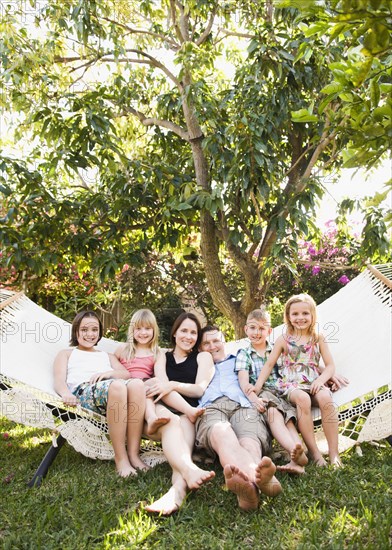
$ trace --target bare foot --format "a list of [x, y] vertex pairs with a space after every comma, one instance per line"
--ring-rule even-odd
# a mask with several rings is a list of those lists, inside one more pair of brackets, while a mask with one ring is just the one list
[[137, 470], [146, 471], [150, 470], [150, 466], [149, 466], [144, 462], [141, 459], [138, 455], [134, 457], [131, 457], [130, 455], [129, 459], [133, 467]]
[[304, 467], [299, 465], [292, 460], [290, 462], [284, 465], [279, 466], [278, 464], [277, 469], [277, 470], [292, 474], [301, 475], [305, 473], [305, 469]]
[[290, 454], [291, 460], [300, 466], [304, 466], [308, 463], [308, 459], [305, 453], [303, 446], [299, 443], [297, 443], [292, 450]]
[[193, 411], [186, 414], [187, 418], [193, 423], [195, 423], [198, 418], [204, 414], [205, 410], [204, 408], [190, 407], [194, 410]]
[[146, 420], [146, 434], [150, 436], [151, 435], [155, 434], [160, 427], [166, 424], [170, 421], [170, 418], [164, 417], [155, 417], [155, 418], [151, 420], [151, 419]]
[[312, 457], [312, 459], [314, 463], [317, 467], [326, 467], [327, 465], [327, 463], [321, 454], [318, 456]]
[[137, 475], [137, 472], [132, 466], [128, 459], [118, 460], [115, 459], [116, 469], [120, 477], [124, 477], [124, 478]]
[[268, 496], [276, 496], [283, 490], [279, 482], [274, 475], [276, 471], [276, 466], [269, 457], [263, 457], [261, 461], [256, 468], [255, 476], [255, 480], [256, 484], [260, 491]]
[[194, 464], [192, 468], [191, 466], [183, 476], [187, 484], [187, 486], [190, 490], [199, 489], [201, 485], [209, 481], [215, 477], [215, 471], [207, 471], [203, 470]]
[[342, 468], [343, 466], [342, 462], [339, 455], [332, 457], [330, 457], [330, 464], [333, 468], [337, 469], [338, 468]]
[[167, 516], [172, 514], [178, 511], [186, 495], [186, 491], [174, 486], [170, 488], [168, 492], [159, 499], [155, 501], [150, 505], [145, 506], [145, 511], [152, 513], [157, 513], [163, 516]]
[[226, 465], [224, 468], [224, 475], [227, 488], [235, 494], [236, 494], [239, 506], [242, 510], [257, 510], [259, 503], [259, 493], [257, 487], [249, 480], [248, 476], [237, 467], [233, 465]]

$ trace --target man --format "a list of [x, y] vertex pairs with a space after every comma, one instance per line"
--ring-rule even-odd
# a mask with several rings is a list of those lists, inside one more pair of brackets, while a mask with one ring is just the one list
[[223, 468], [227, 488], [235, 494], [240, 508], [246, 510], [254, 510], [258, 508], [260, 491], [269, 496], [275, 496], [283, 490], [275, 475], [276, 467], [268, 456], [262, 456], [269, 452], [271, 445], [271, 438], [264, 418], [252, 405], [240, 388], [237, 375], [234, 371], [235, 356], [225, 354], [223, 333], [216, 327], [208, 325], [202, 329], [202, 337], [199, 350], [210, 352], [215, 363], [215, 374], [198, 405], [205, 409], [205, 413], [196, 421], [196, 447], [204, 447], [212, 456], [217, 455]]

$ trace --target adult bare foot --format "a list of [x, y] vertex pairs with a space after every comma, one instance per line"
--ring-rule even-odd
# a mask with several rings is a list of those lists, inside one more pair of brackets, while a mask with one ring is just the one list
[[259, 493], [257, 487], [249, 480], [248, 476], [237, 467], [233, 465], [226, 465], [224, 468], [224, 475], [227, 488], [235, 494], [236, 494], [238, 502], [240, 508], [247, 511], [257, 509], [259, 504]]
[[150, 436], [156, 433], [160, 427], [166, 424], [170, 421], [170, 418], [164, 417], [156, 417], [153, 419], [148, 419], [146, 422], [146, 434]]
[[195, 423], [199, 417], [203, 415], [205, 411], [205, 409], [203, 408], [192, 407], [193, 411], [188, 413], [187, 414], [188, 419], [193, 423]]
[[308, 459], [305, 453], [303, 446], [299, 443], [297, 443], [292, 450], [290, 454], [291, 460], [300, 466], [304, 466], [308, 464]]
[[116, 460], [115, 458], [116, 470], [120, 477], [124, 477], [124, 478], [137, 475], [137, 471], [132, 466], [128, 459]]
[[178, 511], [186, 495], [186, 491], [187, 490], [172, 486], [166, 494], [159, 499], [155, 501], [150, 505], [144, 507], [147, 512], [159, 514], [163, 516], [167, 516], [172, 514]]
[[194, 464], [193, 467], [188, 468], [187, 472], [183, 474], [183, 476], [187, 484], [187, 487], [191, 490], [200, 489], [201, 485], [209, 481], [215, 477], [215, 471], [207, 471], [203, 470]]
[[260, 463], [257, 465], [255, 473], [255, 480], [256, 484], [260, 491], [268, 496], [276, 496], [283, 490], [279, 482], [274, 475], [276, 471], [276, 466], [269, 457], [263, 457]]

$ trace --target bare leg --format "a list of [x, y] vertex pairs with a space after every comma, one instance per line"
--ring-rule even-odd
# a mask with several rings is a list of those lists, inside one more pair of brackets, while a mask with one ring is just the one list
[[283, 466], [278, 466], [277, 469], [294, 474], [302, 474], [305, 472], [304, 465], [307, 464], [308, 460], [304, 452], [298, 433], [292, 420], [289, 420], [286, 424], [282, 413], [275, 407], [270, 407], [268, 410], [268, 422], [272, 435], [278, 442], [290, 455], [291, 461]]
[[157, 417], [156, 410], [154, 402], [152, 398], [146, 398], [145, 420], [146, 422], [146, 435], [152, 435], [157, 431], [159, 427], [169, 422], [171, 418], [167, 417]]
[[[177, 415], [171, 414], [169, 423], [159, 428], [157, 435], [161, 437], [163, 451], [169, 463], [173, 470], [179, 472], [186, 482], [189, 489], [197, 489], [204, 483], [215, 477], [215, 472], [203, 470], [193, 463], [191, 455], [191, 447], [194, 441], [194, 426], [186, 419], [181, 419]], [[157, 405], [157, 409], [161, 408], [167, 411], [162, 405]]]
[[338, 416], [337, 411], [329, 392], [327, 389], [321, 389], [314, 397], [315, 402], [317, 403], [321, 411], [322, 425], [324, 433], [328, 443], [330, 464], [335, 467], [341, 467], [342, 465], [338, 448]]
[[136, 471], [133, 467], [128, 456], [125, 442], [127, 429], [127, 388], [123, 381], [115, 380], [109, 385], [107, 411], [107, 418], [109, 433], [112, 442], [115, 458], [116, 469], [121, 477], [127, 477], [130, 475], [135, 475]]
[[173, 391], [168, 394], [164, 396], [162, 400], [164, 403], [176, 410], [186, 415], [191, 422], [195, 423], [198, 417], [202, 415], [206, 410], [191, 406], [177, 391]]
[[297, 406], [297, 418], [298, 426], [312, 459], [316, 465], [321, 467], [326, 466], [326, 462], [317, 446], [314, 434], [314, 427], [311, 412], [311, 398], [307, 393], [301, 390], [293, 390], [290, 395], [290, 401]]
[[150, 469], [140, 458], [140, 444], [144, 421], [146, 396], [145, 398], [145, 390], [143, 381], [139, 379], [132, 379], [126, 384], [127, 392], [127, 449], [129, 460], [134, 468], [144, 470]]

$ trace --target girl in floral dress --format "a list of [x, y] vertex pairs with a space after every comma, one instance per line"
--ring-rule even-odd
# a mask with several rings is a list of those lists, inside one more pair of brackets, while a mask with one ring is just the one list
[[[340, 467], [341, 463], [338, 450], [338, 420], [337, 411], [326, 383], [335, 374], [335, 366], [324, 335], [316, 333], [316, 305], [313, 299], [307, 294], [300, 294], [290, 298], [285, 305], [284, 315], [287, 331], [277, 339], [273, 349], [255, 385], [256, 393], [260, 391], [277, 361], [281, 359], [280, 373], [281, 377], [277, 382], [277, 387], [286, 398], [297, 407], [298, 426], [313, 461], [319, 466], [325, 466], [326, 462], [317, 446], [314, 434], [314, 428], [311, 410], [312, 405], [319, 406], [321, 413], [322, 425], [328, 444], [330, 464], [336, 467]], [[319, 366], [321, 356], [325, 366], [322, 370]]]

